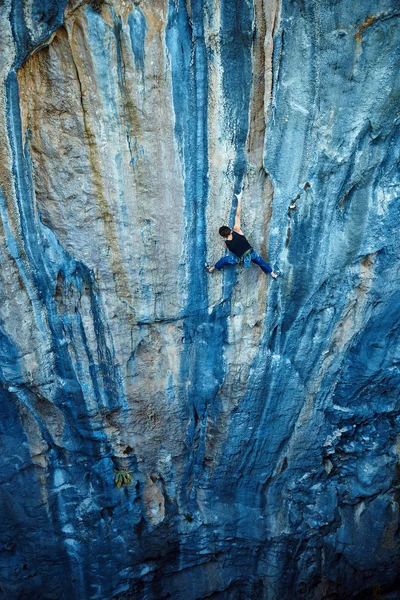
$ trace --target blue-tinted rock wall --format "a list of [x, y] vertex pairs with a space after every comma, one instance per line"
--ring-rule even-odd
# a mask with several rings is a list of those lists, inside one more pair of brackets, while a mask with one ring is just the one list
[[[399, 342], [399, 10], [394, 0], [379, 3], [251, 1], [68, 2], [5, 1], [0, 7], [1, 50], [0, 139], [0, 403], [2, 451], [0, 455], [0, 598], [191, 600], [203, 598], [323, 599], [395, 597], [399, 582], [398, 492], [400, 347]], [[232, 225], [237, 204], [232, 193], [243, 187], [242, 227], [252, 244], [282, 275], [274, 282], [259, 269], [232, 268], [209, 276], [203, 267], [225, 252], [217, 233], [221, 223]], [[132, 480], [118, 489], [114, 477], [125, 469]]]

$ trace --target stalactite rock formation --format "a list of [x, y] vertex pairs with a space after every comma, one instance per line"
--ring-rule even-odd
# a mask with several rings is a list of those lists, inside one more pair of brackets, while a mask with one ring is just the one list
[[[399, 139], [400, 9], [396, 0], [376, 2], [261, 0], [5, 0], [0, 3], [0, 264], [0, 411], [1, 419], [0, 556], [0, 597], [9, 600], [133, 599], [152, 600], [330, 599], [398, 597], [399, 557], [400, 210]], [[215, 262], [225, 251], [217, 232], [221, 224], [234, 224], [235, 197], [243, 185], [242, 227], [251, 243], [282, 275], [275, 282], [255, 266], [208, 274], [203, 264]]]

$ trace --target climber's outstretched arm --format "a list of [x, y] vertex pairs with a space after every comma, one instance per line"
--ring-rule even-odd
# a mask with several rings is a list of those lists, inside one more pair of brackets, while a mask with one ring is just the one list
[[234, 194], [237, 198], [237, 207], [236, 211], [235, 222], [233, 230], [241, 235], [244, 235], [241, 229], [241, 222], [240, 224], [241, 216], [241, 204], [242, 192], [241, 190], [240, 194]]

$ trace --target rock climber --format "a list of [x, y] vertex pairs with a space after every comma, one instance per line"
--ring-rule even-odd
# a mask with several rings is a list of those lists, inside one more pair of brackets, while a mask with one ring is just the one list
[[222, 257], [214, 266], [206, 265], [206, 269], [211, 273], [216, 270], [220, 270], [227, 266], [237, 264], [243, 261], [245, 267], [250, 267], [252, 261], [261, 267], [264, 273], [269, 274], [275, 279], [278, 277], [279, 272], [274, 272], [271, 267], [251, 246], [244, 235], [240, 225], [241, 211], [241, 204], [242, 190], [239, 194], [235, 194], [237, 201], [237, 207], [234, 226], [232, 231], [228, 226], [220, 226], [219, 233], [225, 240], [225, 245], [232, 254]]

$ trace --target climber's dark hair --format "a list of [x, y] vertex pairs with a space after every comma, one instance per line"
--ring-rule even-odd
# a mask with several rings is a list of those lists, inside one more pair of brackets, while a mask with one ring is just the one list
[[231, 229], [227, 226], [221, 226], [219, 229], [219, 233], [223, 238], [227, 238], [231, 233]]

